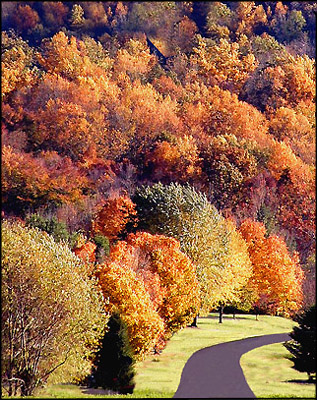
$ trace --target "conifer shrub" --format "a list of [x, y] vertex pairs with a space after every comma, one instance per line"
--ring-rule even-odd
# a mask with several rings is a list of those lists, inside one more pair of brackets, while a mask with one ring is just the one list
[[135, 362], [133, 356], [132, 350], [129, 343], [126, 325], [121, 318], [119, 312], [114, 312], [109, 319], [107, 326], [109, 326], [105, 334], [98, 352], [97, 352], [91, 376], [94, 386], [112, 390], [121, 394], [133, 393], [134, 385], [135, 387], [134, 379], [135, 373], [134, 366]]
[[314, 374], [316, 380], [316, 307], [314, 305], [301, 315], [296, 318], [299, 325], [294, 327], [290, 335], [293, 339], [283, 344], [292, 355], [288, 357], [294, 363], [293, 368], [300, 372], [307, 372], [309, 380], [313, 380]]

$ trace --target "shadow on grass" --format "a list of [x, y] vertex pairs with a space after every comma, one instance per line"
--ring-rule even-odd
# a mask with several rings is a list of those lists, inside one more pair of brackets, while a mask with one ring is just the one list
[[316, 384], [316, 380], [310, 380], [296, 379], [292, 379], [294, 380], [290, 380], [284, 381], [290, 383], [306, 384], [314, 384], [314, 385]]
[[83, 394], [100, 395], [111, 395], [118, 394], [110, 390], [99, 388], [90, 388], [82, 386], [81, 385], [80, 389]]
[[[252, 320], [252, 319], [246, 316], [240, 314], [236, 314], [235, 318], [233, 318], [232, 314], [223, 314], [223, 319], [238, 320], [242, 319], [247, 320]], [[219, 315], [210, 315], [206, 317], [203, 318], [210, 319], [219, 319]], [[254, 320], [256, 320], [255, 317], [254, 315]], [[198, 322], [199, 324], [199, 319]]]

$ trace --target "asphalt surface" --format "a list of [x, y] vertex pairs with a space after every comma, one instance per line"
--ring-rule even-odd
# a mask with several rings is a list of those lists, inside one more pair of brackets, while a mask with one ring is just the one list
[[228, 398], [232, 399], [237, 398], [256, 398], [247, 383], [245, 378], [239, 361], [241, 356], [245, 353], [255, 348], [267, 345], [286, 341], [291, 339], [288, 334], [283, 333], [281, 334], [274, 334], [255, 337], [220, 344], [205, 348], [198, 351], [191, 356], [183, 369], [179, 386], [173, 398], [190, 398], [194, 399], [201, 398]]

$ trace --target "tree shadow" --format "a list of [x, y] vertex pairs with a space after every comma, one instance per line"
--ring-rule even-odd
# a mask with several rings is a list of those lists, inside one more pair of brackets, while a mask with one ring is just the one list
[[312, 380], [305, 379], [307, 380], [301, 379], [294, 379], [290, 380], [286, 380], [285, 382], [291, 383], [306, 384], [316, 384], [316, 379]]
[[118, 394], [110, 390], [99, 388], [93, 388], [85, 387], [81, 386], [80, 388], [81, 392], [85, 394], [98, 395], [107, 395]]
[[[238, 320], [243, 319], [247, 319], [252, 320], [247, 316], [246, 316], [243, 314], [236, 314], [235, 318], [233, 318], [233, 315], [231, 314], [223, 314], [223, 319], [229, 319], [233, 320], [235, 319]], [[219, 315], [208, 315], [207, 317], [203, 317], [201, 318], [214, 319], [219, 319]], [[255, 321], [255, 315], [252, 315], [253, 316]], [[247, 315], [251, 315], [252, 314], [249, 314]], [[199, 319], [198, 322], [199, 324]]]

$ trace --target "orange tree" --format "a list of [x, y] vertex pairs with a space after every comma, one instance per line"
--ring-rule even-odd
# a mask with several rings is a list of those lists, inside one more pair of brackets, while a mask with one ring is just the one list
[[239, 43], [236, 42], [230, 43], [227, 39], [221, 38], [218, 43], [204, 38], [197, 34], [197, 44], [194, 48], [190, 59], [191, 61], [191, 72], [197, 70], [198, 77], [208, 84], [221, 86], [225, 88], [229, 88], [238, 93], [250, 74], [256, 69], [257, 63], [253, 54], [243, 55], [240, 50]]
[[104, 264], [97, 267], [97, 275], [105, 297], [109, 299], [109, 309], [116, 305], [127, 325], [130, 341], [136, 357], [141, 357], [155, 348], [161, 347], [170, 335], [186, 325], [198, 312], [200, 302], [197, 279], [195, 273], [195, 268], [187, 256], [180, 251], [180, 245], [177, 240], [160, 235], [152, 235], [143, 231], [136, 234], [130, 234], [126, 241], [119, 241], [111, 250], [110, 255]]
[[81, 173], [68, 157], [61, 158], [56, 152], [41, 152], [40, 157], [34, 157], [29, 153], [16, 151], [10, 146], [3, 146], [2, 152], [3, 162], [3, 194], [5, 207], [9, 209], [13, 209], [17, 212], [20, 208], [24, 209], [27, 206], [31, 205], [37, 207], [44, 204], [51, 203], [58, 204], [75, 202], [83, 198], [83, 191], [87, 184], [87, 179]]
[[146, 155], [144, 164], [153, 181], [157, 182], [168, 183], [175, 180], [181, 183], [192, 182], [201, 176], [201, 169], [200, 165], [201, 159], [199, 158], [198, 149], [195, 138], [191, 136], [185, 135], [182, 137], [178, 137], [171, 143], [167, 141], [159, 141], [155, 143], [155, 147], [148, 153]]
[[250, 220], [245, 220], [240, 227], [240, 231], [247, 244], [249, 253], [253, 268], [253, 273], [250, 279], [250, 283], [254, 286], [257, 292], [258, 299], [255, 305], [271, 313], [282, 313], [287, 315], [300, 309], [303, 297], [302, 288], [303, 272], [299, 265], [297, 253], [291, 256], [283, 239], [274, 235], [266, 237], [266, 231], [265, 226], [261, 223]]
[[124, 195], [107, 199], [97, 212], [96, 216], [92, 222], [92, 230], [94, 234], [102, 234], [110, 240], [118, 239], [118, 237], [126, 232], [126, 227], [128, 223], [133, 225], [136, 216], [135, 205], [128, 196]]
[[315, 167], [304, 163], [301, 158], [296, 156], [289, 145], [284, 142], [274, 142], [271, 148], [271, 157], [268, 166], [277, 181], [277, 190], [280, 204], [277, 213], [277, 218], [281, 226], [289, 231], [296, 241], [296, 250], [300, 251], [301, 262], [305, 262], [307, 258], [315, 249], [315, 220], [314, 216], [315, 194]]
[[256, 158], [252, 152], [251, 146], [247, 147], [250, 141], [242, 140], [238, 141], [236, 137], [232, 135], [219, 135], [209, 139], [208, 142], [201, 151], [202, 159], [202, 182], [204, 189], [209, 195], [214, 205], [221, 209], [229, 208], [234, 209], [237, 204], [241, 203], [243, 197], [247, 189], [248, 184], [259, 172], [259, 166]]
[[[128, 244], [132, 245], [141, 255], [143, 259], [148, 259], [150, 262], [142, 263], [138, 262], [134, 267], [138, 274], [142, 275], [146, 285], [151, 289], [151, 277], [156, 275], [159, 279], [160, 292], [164, 294], [157, 306], [158, 313], [164, 321], [167, 332], [174, 332], [185, 326], [198, 312], [200, 303], [199, 294], [199, 286], [195, 272], [195, 268], [190, 260], [180, 249], [180, 243], [176, 239], [167, 237], [162, 235], [154, 235], [144, 232], [137, 232], [139, 233], [129, 235], [127, 239]], [[149, 274], [144, 274], [145, 270]]]

